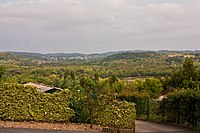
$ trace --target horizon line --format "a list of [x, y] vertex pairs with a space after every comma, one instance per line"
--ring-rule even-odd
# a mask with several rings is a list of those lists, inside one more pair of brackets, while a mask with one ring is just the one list
[[146, 52], [157, 52], [162, 51], [177, 52], [188, 52], [186, 51], [190, 52], [194, 52], [198, 51], [196, 52], [200, 51], [200, 49], [180, 49], [182, 50], [173, 49], [169, 50], [171, 49], [161, 49], [155, 50], [151, 49], [147, 50], [149, 49], [136, 49], [134, 50], [113, 50], [102, 52], [92, 52], [94, 53], [90, 52], [86, 53], [82, 52], [44, 52], [28, 51], [21, 51], [15, 50], [17, 51], [10, 50], [0, 51], [1, 54], [1, 52], [6, 53], [26, 53], [41, 54], [87, 54], [85, 55], [90, 54], [102, 54], [112, 52], [133, 52], [137, 51]]

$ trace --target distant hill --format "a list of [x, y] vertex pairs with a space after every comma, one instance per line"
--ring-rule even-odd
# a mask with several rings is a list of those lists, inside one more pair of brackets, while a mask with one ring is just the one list
[[57, 67], [64, 66], [64, 67], [72, 65], [74, 67], [84, 66], [91, 67], [100, 71], [102, 77], [105, 77], [109, 75], [114, 72], [117, 76], [121, 77], [154, 76], [164, 76], [168, 75], [173, 71], [175, 71], [182, 66], [182, 62], [187, 58], [192, 58], [194, 62], [196, 67], [200, 67], [200, 51], [164, 51], [166, 50], [160, 51], [147, 51], [137, 50], [135, 51], [116, 51], [112, 52], [88, 54], [78, 53], [55, 53], [43, 54], [39, 53], [17, 52], [0, 52], [0, 65], [3, 65], [9, 68], [9, 67], [15, 69], [11, 71], [13, 71], [17, 68], [21, 68], [25, 67], [25, 68], [41, 66], [39, 67]]
[[16, 57], [17, 56], [25, 57], [32, 58], [38, 58], [42, 59], [44, 55], [40, 53], [36, 53], [22, 52], [7, 52], [5, 53], [10, 53], [14, 56]]
[[132, 50], [127, 51], [114, 51], [103, 53], [86, 54], [80, 53], [52, 53], [44, 54], [38, 53], [20, 52], [1, 52], [0, 55], [0, 59], [6, 59], [4, 60], [19, 58], [28, 58], [32, 59], [49, 60], [64, 60], [68, 61], [73, 60], [91, 60], [102, 59], [106, 61], [107, 60], [127, 59], [142, 58], [153, 58], [158, 57], [162, 54], [170, 55], [168, 56], [171, 58], [176, 58], [180, 56], [194, 57], [198, 57], [198, 59], [200, 55], [200, 51], [170, 51], [164, 50], [154, 51], [134, 50]]
[[127, 52], [123, 53], [120, 53], [111, 55], [104, 58], [104, 60], [113, 60], [122, 59], [126, 59], [141, 58], [151, 58], [151, 57], [155, 58], [155, 56], [156, 56], [160, 53], [152, 52]]
[[99, 54], [98, 53], [92, 54], [75, 53], [51, 53], [45, 54], [37, 53], [21, 52], [14, 52], [10, 51], [12, 52], [2, 52], [2, 54], [0, 56], [3, 56], [7, 54], [10, 54], [10, 58], [17, 57], [29, 58], [34, 59], [39, 59], [56, 60], [82, 60], [95, 59], [99, 59], [104, 58], [113, 54], [119, 53], [117, 52], [110, 52]]

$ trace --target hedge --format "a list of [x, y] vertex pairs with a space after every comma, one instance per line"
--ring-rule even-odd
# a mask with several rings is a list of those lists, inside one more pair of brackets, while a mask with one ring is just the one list
[[29, 86], [25, 86], [17, 84], [3, 84], [1, 85], [0, 86], [0, 120], [11, 121], [30, 121], [51, 122], [68, 122], [71, 117], [74, 116], [74, 111], [68, 107], [68, 102], [70, 98], [71, 95], [69, 91], [65, 90], [62, 91], [58, 93], [52, 94], [47, 94], [38, 92], [36, 89]]
[[106, 107], [103, 111], [99, 112], [96, 113], [95, 119], [95, 123], [106, 126], [117, 128], [129, 129], [133, 129], [135, 128], [135, 124], [136, 114], [135, 105], [134, 103], [130, 103], [125, 101], [120, 101], [114, 100], [116, 101], [110, 102], [110, 103], [106, 105]]
[[136, 115], [138, 119], [155, 119], [162, 120], [162, 111], [160, 103], [161, 102], [157, 100], [149, 97], [149, 95], [145, 93], [134, 93], [136, 94], [131, 94], [127, 95], [121, 94], [117, 96], [117, 99], [121, 101], [125, 101], [135, 103], [136, 105], [135, 104], [136, 111]]
[[148, 97], [150, 97], [146, 94], [142, 94], [142, 95], [140, 94], [126, 95], [120, 94], [122, 95], [118, 95], [117, 98], [119, 101], [124, 101], [131, 102], [136, 104], [135, 106], [136, 110], [136, 114], [138, 118], [139, 117], [146, 115], [147, 111], [147, 107]]
[[167, 98], [162, 104], [164, 104], [165, 118], [165, 120], [175, 122], [179, 124], [188, 124], [189, 126], [196, 127], [197, 125], [200, 121], [200, 90], [198, 89], [180, 89], [182, 90], [177, 90], [174, 92], [168, 95]]

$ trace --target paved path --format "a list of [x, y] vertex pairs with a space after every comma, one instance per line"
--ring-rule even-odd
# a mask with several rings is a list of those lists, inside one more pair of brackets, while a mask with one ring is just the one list
[[186, 129], [179, 127], [171, 125], [159, 124], [157, 123], [144, 121], [136, 120], [136, 133], [192, 133]]
[[[178, 127], [169, 125], [160, 124], [151, 122], [141, 121], [137, 120], [136, 123], [136, 133], [191, 133], [191, 132], [183, 128]], [[53, 130], [48, 130], [32, 129], [21, 129], [5, 128], [0, 128], [0, 133], [95, 133], [93, 132], [89, 132], [73, 131], [69, 131]]]

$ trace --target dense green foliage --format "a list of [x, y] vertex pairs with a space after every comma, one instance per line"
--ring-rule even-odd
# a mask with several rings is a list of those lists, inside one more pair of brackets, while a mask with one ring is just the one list
[[121, 101], [126, 101], [131, 102], [137, 104], [135, 105], [136, 111], [137, 118], [138, 117], [140, 117], [147, 114], [147, 105], [148, 95], [144, 94], [136, 94], [132, 95], [120, 95], [116, 98]]
[[[122, 128], [134, 128], [135, 110], [138, 117], [149, 118], [148, 114], [154, 118], [162, 118], [171, 121], [178, 119], [179, 123], [188, 123], [194, 125], [196, 121], [195, 117], [199, 117], [199, 112], [196, 110], [199, 109], [199, 93], [198, 89], [200, 84], [200, 56], [199, 51], [176, 51], [140, 52], [112, 52], [114, 53], [88, 55], [80, 54], [45, 54], [23, 53], [0, 53], [0, 83], [6, 83], [0, 87], [0, 119], [4, 120], [25, 121], [23, 120], [32, 121], [65, 122], [80, 122], [93, 124], [93, 123]], [[40, 93], [30, 87], [26, 87], [18, 84], [24, 84], [30, 82], [41, 83], [61, 88], [64, 90], [59, 93], [51, 94]], [[158, 96], [170, 93], [166, 102], [158, 100]], [[175, 91], [180, 88], [195, 89], [193, 90], [187, 90]], [[178, 114], [179, 118], [174, 115]], [[135, 108], [133, 103], [136, 103]], [[181, 113], [176, 113], [181, 111]]]
[[131, 129], [135, 128], [135, 124], [136, 114], [135, 105], [132, 103], [125, 102], [113, 101], [106, 105], [105, 109], [96, 113], [95, 122], [99, 124], [111, 127], [120, 128], [126, 128]]
[[4, 67], [0, 65], [0, 79], [1, 79], [5, 72], [5, 68]]
[[74, 93], [72, 98], [71, 101], [70, 107], [75, 110], [75, 115], [71, 120], [74, 122], [84, 122], [92, 124], [93, 122], [93, 116], [96, 111], [98, 105], [98, 101], [96, 100], [100, 97], [99, 96], [101, 93], [100, 87], [98, 81], [98, 77], [96, 76], [93, 77], [95, 78], [90, 77], [82, 76], [80, 80], [80, 85], [75, 87], [77, 87], [77, 90], [74, 90]]
[[[153, 111], [154, 105], [157, 106], [154, 101], [161, 95], [162, 89], [163, 91], [162, 85], [159, 79], [151, 78], [147, 78], [145, 79], [136, 79], [133, 81], [125, 82], [123, 86], [122, 91], [118, 94], [117, 99], [121, 101], [125, 101], [132, 102], [136, 104], [136, 111], [137, 117], [140, 117], [145, 116], [149, 113], [150, 113], [150, 115], [154, 115], [155, 113], [154, 109]], [[148, 104], [152, 104], [149, 106], [148, 108]], [[148, 109], [149, 111], [148, 113]]]
[[196, 88], [200, 86], [200, 69], [197, 69], [194, 64], [194, 62], [190, 59], [186, 59], [183, 63], [183, 64], [182, 68], [178, 70], [171, 75], [171, 80], [170, 78], [169, 85], [170, 85], [176, 88]]
[[[135, 128], [133, 127], [135, 126], [130, 124], [134, 124], [135, 118], [135, 108], [132, 103], [123, 102], [119, 102], [115, 100], [114, 101], [115, 97], [114, 95], [115, 91], [118, 91], [118, 89], [115, 89], [118, 83], [118, 80], [114, 75], [110, 77], [106, 80], [99, 81], [98, 77], [99, 76], [95, 74], [94, 76], [90, 77], [86, 76], [82, 76], [80, 80], [80, 84], [79, 88], [80, 89], [75, 92], [74, 91], [73, 100], [72, 98], [71, 103], [70, 107], [75, 110], [75, 116], [71, 118], [73, 122], [84, 122], [92, 124], [94, 123], [103, 125], [116, 127], [121, 128]], [[107, 115], [108, 110], [111, 111]], [[117, 124], [112, 122], [117, 121]], [[117, 117], [120, 116], [121, 114], [121, 117]]]
[[170, 75], [173, 70], [174, 72], [177, 68], [181, 67], [182, 62], [187, 56], [191, 57], [189, 56], [195, 55], [196, 56], [192, 59], [195, 61], [196, 65], [200, 66], [199, 61], [199, 54], [192, 53], [168, 52], [158, 53], [160, 52], [142, 52], [138, 53], [130, 52], [125, 52], [127, 53], [115, 54], [107, 57], [100, 63], [107, 67], [112, 69], [118, 77], [139, 77], [152, 76], [157, 77], [162, 76], [166, 76]]
[[[8, 80], [12, 75], [12, 81], [21, 82], [26, 82], [32, 80], [40, 82], [42, 81], [49, 84], [58, 85], [63, 87], [65, 84], [62, 86], [63, 81], [60, 79], [65, 71], [74, 71], [76, 76], [79, 76], [79, 74], [86, 74], [96, 72], [99, 74], [99, 77], [103, 78], [111, 76], [113, 74], [120, 78], [129, 77], [138, 77], [155, 76], [153, 77], [168, 76], [173, 71], [180, 67], [186, 56], [194, 56], [193, 59], [196, 66], [200, 66], [199, 60], [200, 58], [199, 52], [185, 52], [169, 51], [164, 52], [127, 52], [112, 54], [104, 54], [109, 56], [102, 56], [102, 58], [86, 59], [81, 60], [75, 58], [71, 60], [67, 59], [65, 60], [60, 57], [61, 55], [52, 54], [52, 55], [41, 55], [30, 53], [15, 54], [13, 53], [0, 53], [0, 64], [5, 65], [6, 68], [8, 68], [6, 75], [8, 76]], [[53, 80], [49, 80], [49, 76], [51, 76], [51, 74], [55, 74]], [[36, 75], [39, 78], [35, 79]], [[25, 77], [26, 81], [25, 79], [20, 77]], [[42, 57], [45, 56], [46, 58]]]
[[162, 90], [163, 92], [162, 84], [159, 79], [152, 78], [148, 78], [144, 80], [139, 80], [137, 86], [139, 87], [137, 87], [139, 91], [146, 92], [150, 95], [150, 97], [154, 98], [158, 98], [161, 94]]
[[51, 94], [46, 94], [38, 92], [35, 88], [30, 87], [26, 87], [22, 85], [14, 84], [2, 84], [0, 87], [0, 119], [2, 120], [19, 121], [32, 121], [53, 122], [69, 122], [69, 120], [74, 114], [73, 110], [71, 110], [68, 106], [69, 100], [71, 95], [69, 91], [63, 91], [59, 93]]
[[176, 122], [179, 124], [183, 123], [184, 124], [188, 123], [187, 124], [192, 126], [195, 127], [199, 121], [200, 115], [200, 90], [198, 89], [181, 89], [169, 94], [166, 100], [161, 104], [164, 104], [165, 115], [165, 119], [168, 121]]

